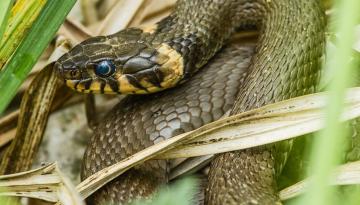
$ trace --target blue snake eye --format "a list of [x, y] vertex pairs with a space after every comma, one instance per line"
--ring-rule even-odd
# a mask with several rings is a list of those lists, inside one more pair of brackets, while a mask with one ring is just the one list
[[115, 71], [115, 66], [113, 62], [109, 60], [106, 60], [102, 61], [96, 65], [95, 66], [95, 74], [101, 77], [108, 77], [114, 73]]

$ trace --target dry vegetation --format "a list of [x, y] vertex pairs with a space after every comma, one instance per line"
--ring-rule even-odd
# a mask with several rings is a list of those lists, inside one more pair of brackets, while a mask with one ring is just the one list
[[[7, 110], [0, 118], [0, 155], [1, 159], [0, 172], [0, 183], [1, 195], [18, 196], [26, 196], [64, 204], [83, 204], [81, 198], [85, 198], [109, 181], [134, 166], [151, 158], [164, 159], [209, 155], [238, 149], [242, 149], [296, 137], [319, 130], [323, 127], [324, 116], [322, 109], [325, 103], [324, 94], [318, 94], [294, 99], [265, 107], [239, 115], [226, 118], [207, 125], [195, 131], [183, 134], [155, 145], [143, 151], [136, 154], [131, 158], [123, 161], [97, 173], [77, 185], [75, 181], [70, 181], [59, 169], [55, 164], [50, 164], [33, 171], [29, 171], [36, 162], [36, 158], [43, 140], [49, 140], [63, 137], [57, 133], [51, 132], [53, 124], [57, 126], [65, 120], [60, 118], [60, 123], [50, 124], [46, 127], [48, 120], [58, 113], [64, 112], [68, 115], [75, 116], [83, 115], [81, 119], [85, 120], [83, 109], [79, 109], [79, 105], [83, 107], [83, 96], [70, 91], [58, 82], [51, 68], [54, 61], [74, 45], [91, 36], [111, 34], [124, 28], [136, 26], [149, 27], [169, 13], [176, 0], [80, 0], [61, 27], [56, 37], [44, 52], [18, 91]], [[334, 173], [332, 184], [360, 184], [360, 162], [352, 162], [338, 168]], [[360, 88], [353, 88], [346, 97], [347, 109], [343, 116], [344, 120], [352, 119], [360, 116]], [[283, 200], [296, 196], [305, 190], [307, 181], [305, 180], [283, 190], [280, 195]], [[107, 97], [97, 97], [105, 105], [97, 107], [98, 112], [105, 112], [118, 101], [118, 97]], [[198, 164], [192, 164], [173, 171], [173, 177], [181, 176], [194, 168]], [[238, 40], [245, 41], [256, 37], [255, 33], [244, 33], [237, 36]], [[78, 128], [75, 120], [75, 127], [63, 129], [89, 129], [85, 126]], [[62, 126], [72, 126], [70, 122], [63, 125]], [[221, 141], [213, 140], [220, 138], [224, 139]], [[20, 172], [20, 174], [4, 175]], [[46, 129], [45, 139], [42, 138]], [[61, 145], [57, 145], [61, 148], [67, 149]], [[85, 132], [77, 132], [72, 135]], [[212, 157], [208, 156], [204, 161]]]

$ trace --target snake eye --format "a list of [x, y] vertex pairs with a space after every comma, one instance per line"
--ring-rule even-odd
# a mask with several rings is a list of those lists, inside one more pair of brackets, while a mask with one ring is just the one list
[[96, 65], [95, 66], [95, 74], [101, 77], [108, 77], [114, 73], [115, 71], [115, 66], [113, 62], [109, 60], [106, 60], [102, 61]]

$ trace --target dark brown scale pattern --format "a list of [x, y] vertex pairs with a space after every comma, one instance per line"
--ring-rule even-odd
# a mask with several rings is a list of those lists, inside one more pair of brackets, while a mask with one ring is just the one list
[[237, 0], [229, 0], [225, 1], [213, 0], [197, 0], [187, 1], [181, 0], [176, 3], [175, 9], [171, 15], [158, 23], [158, 27], [155, 33], [152, 43], [155, 44], [166, 43], [179, 52], [184, 59], [185, 69], [185, 78], [193, 74], [201, 67], [223, 46], [225, 41], [230, 37], [236, 27], [240, 27], [239, 23], [242, 16], [239, 15], [240, 5]]
[[[249, 70], [249, 74], [240, 89], [239, 94], [231, 114], [235, 114], [294, 97], [311, 93], [315, 91], [319, 78], [325, 38], [324, 31], [324, 14], [318, 1], [300, 0], [274, 0], [270, 1], [260, 0], [251, 3], [261, 5], [258, 10], [252, 11], [263, 15], [260, 22], [252, 22], [261, 30], [257, 50]], [[276, 191], [275, 179], [283, 166], [291, 146], [291, 141], [285, 141], [267, 146], [217, 155], [212, 163], [209, 174], [209, 185], [207, 191], [206, 200], [208, 204], [271, 204], [280, 203]], [[242, 2], [250, 3], [250, 1], [244, 0]]]
[[[239, 88], [243, 80], [253, 52], [253, 45], [244, 46], [232, 45], [224, 50], [202, 70], [188, 82], [179, 87], [161, 93], [144, 96], [130, 96], [113, 108], [97, 128], [85, 153], [82, 176], [83, 179], [98, 171], [123, 159], [153, 144], [181, 133], [189, 131], [220, 118], [233, 106]], [[89, 201], [99, 204], [106, 202], [111, 203], [117, 203], [134, 200], [139, 197], [147, 197], [156, 190], [159, 186], [167, 181], [167, 162], [158, 160], [146, 162], [142, 165], [132, 169], [104, 187], [93, 195]]]

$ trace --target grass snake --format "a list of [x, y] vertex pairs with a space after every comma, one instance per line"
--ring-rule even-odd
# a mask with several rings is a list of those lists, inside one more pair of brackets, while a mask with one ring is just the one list
[[[156, 142], [193, 129], [220, 118], [226, 111], [231, 110], [230, 114], [235, 114], [271, 103], [314, 92], [318, 83], [325, 40], [325, 22], [324, 13], [318, 0], [178, 0], [173, 12], [167, 17], [159, 22], [154, 29], [144, 30], [137, 28], [130, 28], [111, 35], [91, 38], [81, 43], [59, 59], [55, 65], [59, 74], [70, 88], [86, 93], [104, 93], [147, 94], [169, 89], [159, 93], [148, 95], [132, 95], [114, 107], [97, 128], [85, 153], [82, 177], [86, 177]], [[291, 140], [266, 146], [216, 155], [210, 166], [209, 182], [205, 192], [205, 204], [271, 204], [280, 203], [276, 191], [276, 177], [286, 160], [287, 154], [291, 148]], [[148, 197], [163, 183], [167, 182], [168, 162], [153, 160], [133, 169], [111, 182], [94, 194], [91, 201], [96, 204], [108, 202], [116, 204], [128, 202], [139, 197]], [[250, 46], [231, 45], [221, 50], [235, 30], [243, 30], [256, 27], [260, 33], [254, 54]], [[216, 58], [200, 70], [219, 50]]]

